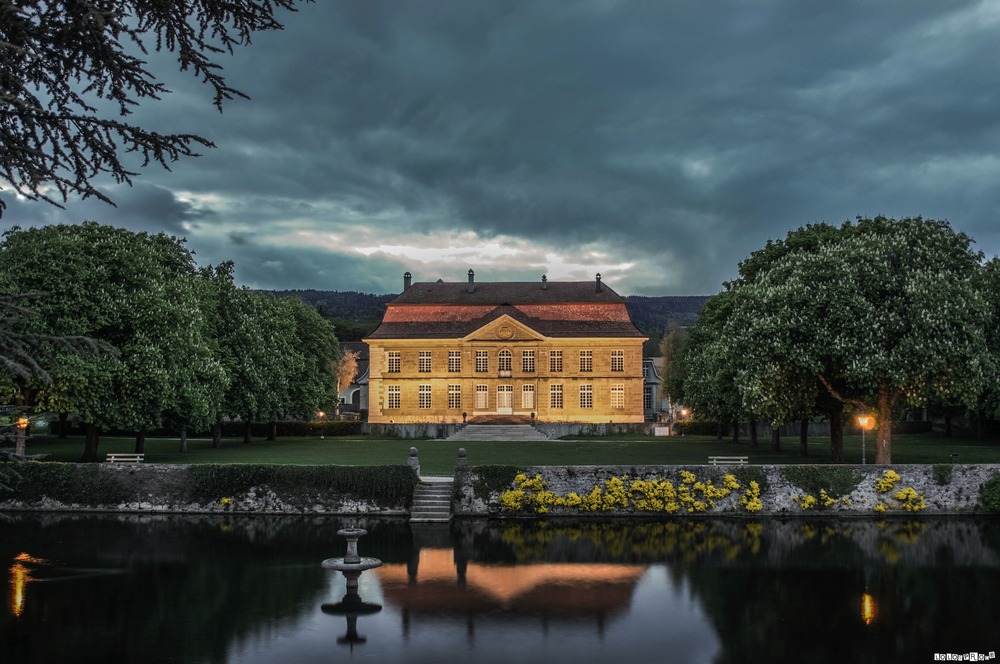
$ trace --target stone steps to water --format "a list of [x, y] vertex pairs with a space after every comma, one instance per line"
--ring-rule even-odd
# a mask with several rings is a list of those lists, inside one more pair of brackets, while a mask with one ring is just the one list
[[543, 441], [548, 440], [547, 436], [529, 424], [469, 424], [447, 438], [452, 441]]
[[440, 477], [424, 477], [416, 489], [411, 510], [410, 523], [447, 523], [451, 518], [453, 482], [452, 478]]

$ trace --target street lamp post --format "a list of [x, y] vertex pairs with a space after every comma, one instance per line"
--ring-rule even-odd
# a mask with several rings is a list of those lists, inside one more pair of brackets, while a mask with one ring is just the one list
[[864, 415], [858, 416], [857, 420], [862, 432], [862, 465], [866, 464], [865, 436], [865, 432], [870, 426], [873, 419], [869, 416]]
[[19, 417], [16, 425], [17, 429], [16, 433], [15, 450], [15, 455], [21, 457], [25, 457], [26, 433], [26, 429], [29, 423], [28, 417]]

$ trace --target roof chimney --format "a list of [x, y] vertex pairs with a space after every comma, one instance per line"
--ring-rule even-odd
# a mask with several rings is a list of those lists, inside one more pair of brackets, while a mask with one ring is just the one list
[[596, 277], [596, 282], [595, 286], [598, 293], [602, 292], [601, 274], [597, 272]]
[[470, 268], [468, 272], [468, 283], [467, 292], [471, 294], [475, 292], [474, 277], [474, 271]]
[[411, 284], [412, 277], [411, 273], [408, 271], [403, 274], [404, 284], [404, 291], [410, 288]]
[[548, 286], [547, 283], [547, 276], [543, 274], [541, 279], [542, 285], [542, 290], [546, 290]]

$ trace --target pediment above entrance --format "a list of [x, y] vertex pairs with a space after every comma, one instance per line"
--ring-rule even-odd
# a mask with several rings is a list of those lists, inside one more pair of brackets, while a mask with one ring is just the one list
[[537, 341], [544, 340], [544, 336], [524, 323], [515, 319], [509, 315], [505, 314], [486, 324], [464, 337], [464, 341], [497, 342]]

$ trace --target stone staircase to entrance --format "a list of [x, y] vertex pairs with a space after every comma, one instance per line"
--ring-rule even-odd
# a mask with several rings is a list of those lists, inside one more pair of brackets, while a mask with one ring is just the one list
[[410, 517], [410, 523], [447, 523], [451, 518], [451, 505], [453, 486], [453, 479], [449, 477], [421, 477], [420, 482], [415, 492]]
[[549, 439], [544, 434], [529, 424], [469, 424], [447, 437], [451, 441], [544, 441]]

